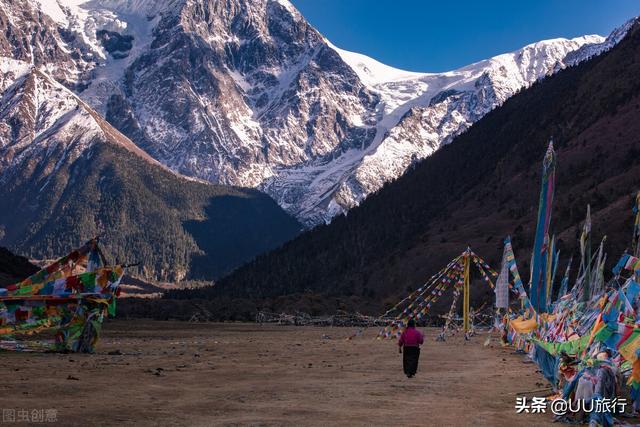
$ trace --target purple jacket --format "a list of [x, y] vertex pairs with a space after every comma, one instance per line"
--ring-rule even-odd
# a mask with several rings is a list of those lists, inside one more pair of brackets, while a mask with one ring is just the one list
[[413, 347], [419, 347], [424, 341], [423, 335], [420, 331], [415, 328], [407, 328], [401, 335], [398, 341], [398, 346]]

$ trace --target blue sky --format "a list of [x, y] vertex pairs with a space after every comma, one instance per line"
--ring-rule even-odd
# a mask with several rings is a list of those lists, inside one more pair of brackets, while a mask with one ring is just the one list
[[569, 38], [585, 34], [607, 35], [612, 29], [634, 16], [640, 15], [640, 0], [457, 0], [392, 0], [291, 0], [312, 25], [339, 47], [365, 54], [392, 66], [409, 70], [431, 72], [450, 70], [498, 54], [510, 51], [539, 40], [560, 37]]

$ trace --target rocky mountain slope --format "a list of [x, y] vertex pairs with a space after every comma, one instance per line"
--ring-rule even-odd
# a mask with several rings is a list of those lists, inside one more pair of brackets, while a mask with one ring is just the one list
[[287, 0], [89, 0], [57, 0], [17, 2], [2, 0], [4, 15], [0, 14], [0, 54], [37, 64], [78, 94], [110, 123], [141, 148], [174, 171], [216, 183], [255, 187], [270, 194], [283, 208], [309, 226], [324, 222], [360, 203], [370, 193], [404, 173], [410, 165], [432, 153], [519, 90], [550, 74], [609, 48], [624, 34], [626, 26], [606, 40], [598, 36], [543, 41], [451, 72], [434, 74], [410, 73], [387, 67], [367, 57], [337, 49], [312, 27]]
[[[591, 204], [594, 244], [604, 235], [608, 237], [605, 247], [609, 254], [607, 271], [631, 241], [633, 199], [640, 186], [640, 63], [640, 26], [636, 23], [626, 36], [610, 51], [581, 64], [564, 70], [513, 96], [452, 141], [344, 216], [338, 217], [330, 224], [307, 232], [272, 253], [260, 257], [224, 279], [214, 288], [171, 293], [170, 298], [212, 298], [212, 307], [225, 298], [242, 298], [250, 306], [281, 310], [331, 311], [345, 306], [359, 310], [368, 305], [372, 312], [381, 312], [384, 305], [418, 286], [469, 245], [495, 267], [502, 255], [502, 239], [511, 233], [522, 277], [527, 277], [538, 200], [541, 164], [550, 136], [554, 137], [558, 160], [552, 229], [558, 238], [563, 272], [570, 255], [577, 252], [577, 241], [587, 204]], [[489, 294], [488, 288], [480, 280], [474, 290], [476, 298], [481, 293]]]
[[87, 239], [103, 233], [106, 252], [115, 260], [141, 263], [137, 274], [146, 277], [172, 281], [199, 277], [216, 278], [255, 256], [292, 238], [301, 226], [277, 206], [273, 200], [259, 191], [214, 185], [179, 176], [152, 158], [113, 127], [83, 101], [42, 69], [24, 61], [4, 58], [0, 62], [0, 82], [3, 88], [0, 103], [0, 208], [0, 243], [33, 258], [50, 258], [66, 253]]

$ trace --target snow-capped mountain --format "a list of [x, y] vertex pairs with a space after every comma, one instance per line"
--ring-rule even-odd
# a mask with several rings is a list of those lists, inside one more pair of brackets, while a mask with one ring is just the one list
[[0, 23], [4, 31], [0, 38], [0, 55], [31, 62], [74, 91], [109, 122], [158, 161], [180, 173], [214, 182], [259, 188], [273, 197], [282, 207], [308, 225], [317, 224], [351, 208], [388, 181], [398, 177], [415, 161], [427, 156], [520, 89], [549, 74], [594, 55], [616, 43], [624, 29], [607, 39], [597, 36], [548, 40], [447, 73], [413, 73], [391, 68], [365, 56], [338, 49], [317, 32], [287, 0], [29, 0], [20, 2], [1, 0]]
[[[362, 55], [338, 50], [345, 61], [349, 63], [371, 90], [380, 96], [381, 101], [378, 107], [383, 113], [374, 140], [357, 161], [357, 165], [351, 170], [348, 178], [342, 181], [330, 207], [330, 213], [336, 213], [359, 202], [362, 196], [378, 190], [385, 182], [397, 178], [414, 162], [429, 155], [461, 133], [487, 113], [521, 89], [546, 76], [567, 66], [567, 57], [572, 65], [607, 48], [606, 39], [599, 36], [585, 36], [573, 39], [559, 39], [547, 40], [525, 46], [517, 51], [497, 56], [450, 72], [431, 74], [408, 73], [390, 68]], [[575, 55], [580, 49], [585, 53], [581, 56]]]
[[280, 209], [270, 197], [256, 190], [219, 186], [178, 175], [154, 159], [118, 131], [80, 98], [41, 68], [24, 61], [5, 58], [0, 62], [0, 189], [0, 244], [39, 258], [59, 256], [88, 238], [103, 233], [105, 247], [113, 259], [141, 261], [137, 275], [162, 280], [177, 280], [203, 277], [216, 278], [261, 253], [275, 247], [296, 235], [300, 228], [299, 223]]
[[3, 93], [0, 108], [0, 183], [4, 184], [15, 178], [15, 174], [23, 174], [26, 168], [38, 175], [37, 180], [42, 184], [38, 191], [44, 191], [55, 176], [55, 171], [63, 165], [71, 164], [98, 142], [105, 141], [122, 147], [157, 167], [164, 167], [117, 131], [78, 97], [57, 81], [29, 63], [11, 59], [4, 59], [0, 64], [0, 85]]

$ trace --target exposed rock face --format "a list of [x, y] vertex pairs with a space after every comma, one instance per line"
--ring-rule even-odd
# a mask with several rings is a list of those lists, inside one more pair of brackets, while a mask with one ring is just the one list
[[81, 96], [93, 108], [140, 147], [174, 171], [213, 182], [259, 188], [273, 197], [282, 207], [308, 225], [322, 223], [358, 204], [364, 197], [400, 175], [414, 162], [427, 156], [520, 89], [553, 72], [610, 48], [625, 30], [605, 41], [599, 35], [534, 43], [522, 49], [446, 73], [433, 74], [411, 73], [393, 69], [366, 57], [338, 49], [321, 36], [287, 0], [94, 0], [83, 3], [76, 0], [50, 0], [39, 5], [33, 0], [22, 2], [0, 0], [8, 15], [0, 15], [0, 52], [6, 56], [34, 62]]
[[95, 33], [97, 37], [106, 51], [115, 59], [122, 59], [128, 56], [129, 51], [132, 49], [134, 37], [129, 35], [122, 35], [119, 33], [112, 31], [104, 30], [100, 30]]
[[100, 58], [96, 51], [84, 42], [83, 38], [76, 33], [54, 21], [50, 16], [39, 9], [39, 4], [32, 1], [2, 0], [0, 6], [0, 57], [16, 59], [40, 66], [61, 82], [73, 89], [79, 90], [83, 89], [86, 83], [82, 77], [98, 65]]

